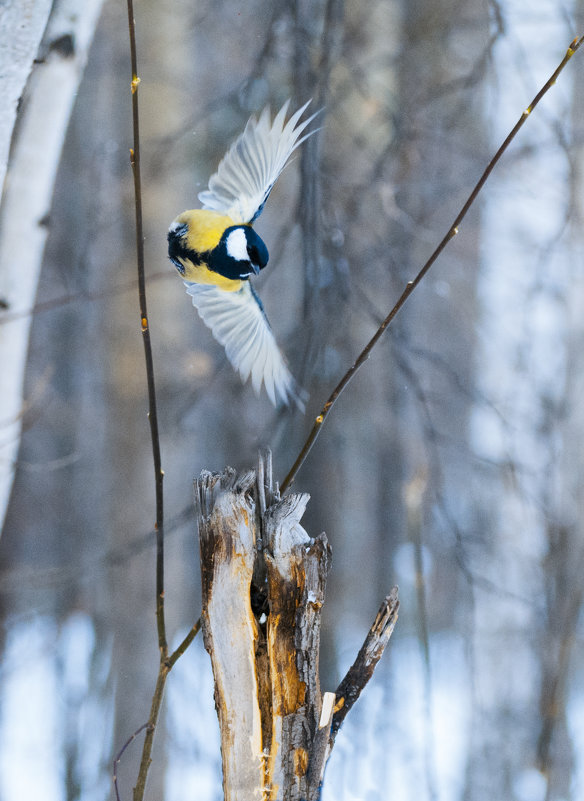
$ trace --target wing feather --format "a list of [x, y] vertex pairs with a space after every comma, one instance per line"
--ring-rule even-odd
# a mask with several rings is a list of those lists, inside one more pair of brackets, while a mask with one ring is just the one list
[[289, 370], [279, 349], [266, 317], [248, 282], [244, 282], [237, 292], [227, 292], [215, 286], [185, 282], [186, 290], [204, 323], [210, 328], [217, 341], [224, 346], [227, 357], [244, 382], [250, 377], [255, 393], [259, 394], [263, 382], [269, 398], [275, 406], [280, 402], [288, 405], [292, 399], [304, 411], [303, 394]]
[[217, 211], [230, 217], [237, 223], [251, 223], [259, 216], [272, 188], [294, 150], [315, 131], [300, 136], [318, 112], [303, 121], [299, 121], [310, 102], [306, 103], [292, 115], [286, 124], [284, 123], [290, 100], [282, 106], [271, 124], [269, 107], [264, 108], [259, 118], [250, 117], [243, 133], [233, 143], [220, 163], [217, 172], [210, 177], [208, 189], [197, 195], [204, 208]]

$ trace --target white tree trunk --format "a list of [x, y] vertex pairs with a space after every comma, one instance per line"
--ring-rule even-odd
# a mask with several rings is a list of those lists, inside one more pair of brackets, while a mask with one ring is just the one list
[[40, 42], [51, 10], [52, 0], [8, 0], [0, 5], [0, 96], [2, 100], [0, 107], [0, 187], [4, 183], [9, 153], [10, 144], [17, 116], [19, 102], [39, 49]]
[[[58, 164], [76, 94], [84, 69], [103, 0], [55, 0], [52, 10], [49, 0], [28, 1], [14, 0], [0, 9], [0, 63], [2, 107], [0, 114], [0, 175], [6, 178], [0, 216], [0, 365], [0, 530], [3, 524], [11, 490], [20, 439], [22, 416], [27, 406], [22, 396], [32, 313], [48, 230], [47, 222]], [[38, 62], [30, 77], [23, 99], [18, 103], [35, 58]], [[16, 119], [19, 123], [14, 135], [9, 164], [6, 168], [10, 142]], [[50, 11], [51, 15], [39, 48], [39, 42]]]

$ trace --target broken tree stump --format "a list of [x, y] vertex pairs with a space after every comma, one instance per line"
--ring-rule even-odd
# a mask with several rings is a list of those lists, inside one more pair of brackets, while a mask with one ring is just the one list
[[195, 483], [198, 507], [202, 585], [202, 625], [204, 644], [211, 657], [215, 687], [215, 702], [220, 725], [225, 801], [318, 801], [326, 763], [338, 729], [375, 669], [395, 626], [399, 604], [396, 587], [386, 598], [355, 661], [335, 693], [321, 693], [319, 681], [320, 620], [331, 553], [325, 533], [312, 539], [299, 523], [309, 500], [308, 494], [289, 494], [282, 498], [272, 483], [270, 453], [260, 456], [258, 470], [238, 475], [229, 467], [221, 475], [204, 471]]

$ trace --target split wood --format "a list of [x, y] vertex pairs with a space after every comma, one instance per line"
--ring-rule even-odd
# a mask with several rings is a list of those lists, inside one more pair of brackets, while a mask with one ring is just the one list
[[194, 485], [198, 504], [202, 584], [202, 627], [205, 646], [211, 657], [215, 687], [215, 702], [220, 725], [225, 801], [318, 801], [326, 764], [339, 727], [371, 677], [396, 624], [399, 605], [396, 587], [384, 600], [356, 660], [335, 692], [321, 693], [319, 679], [320, 622], [331, 552], [325, 533], [312, 540], [300, 524], [309, 496], [295, 493], [281, 498], [272, 483], [270, 454], [260, 456], [258, 470], [238, 475], [229, 467], [221, 475], [204, 471]]

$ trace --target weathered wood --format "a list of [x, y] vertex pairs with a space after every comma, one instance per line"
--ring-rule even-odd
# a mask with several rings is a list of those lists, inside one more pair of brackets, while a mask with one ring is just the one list
[[322, 701], [321, 716], [316, 734], [315, 734], [309, 767], [308, 778], [309, 792], [307, 801], [314, 801], [320, 797], [320, 792], [327, 760], [331, 750], [331, 744], [330, 735], [336, 696], [334, 692], [325, 692]]
[[269, 454], [261, 456], [257, 475], [251, 471], [239, 477], [228, 467], [221, 476], [204, 472], [196, 483], [198, 501], [203, 604], [202, 623], [205, 645], [211, 657], [215, 684], [215, 699], [221, 733], [225, 801], [318, 801], [326, 763], [340, 723], [368, 680], [387, 643], [397, 617], [397, 590], [388, 596], [354, 664], [336, 693], [321, 694], [319, 680], [320, 622], [331, 551], [324, 533], [312, 540], [300, 523], [310, 496], [292, 493], [281, 500], [271, 478], [271, 459]]
[[321, 698], [318, 678], [320, 619], [330, 558], [330, 549], [324, 534], [313, 541], [299, 523], [310, 496], [303, 494], [289, 496], [271, 506], [264, 515], [265, 555], [270, 613], [268, 621], [268, 649], [272, 696], [272, 735], [268, 768], [270, 780], [269, 801], [281, 799], [293, 801], [309, 798], [308, 771], [312, 745], [320, 717]]
[[399, 610], [398, 590], [395, 586], [388, 596], [384, 599], [364, 642], [354, 662], [336, 690], [336, 702], [331, 731], [331, 748], [338, 731], [350, 709], [356, 701], [374, 672], [375, 668], [383, 653], [396, 624]]
[[199, 524], [203, 594], [202, 627], [205, 646], [211, 657], [215, 684], [215, 702], [221, 731], [224, 791], [226, 801], [251, 801], [262, 798], [263, 751], [255, 656], [257, 627], [250, 603], [250, 587], [255, 556], [255, 504], [248, 490], [255, 477], [245, 476], [238, 482], [233, 471], [226, 471], [221, 477], [204, 472], [198, 483], [201, 514]]

